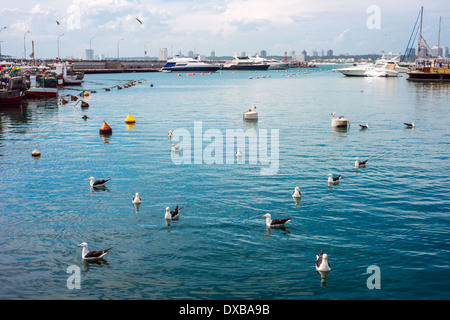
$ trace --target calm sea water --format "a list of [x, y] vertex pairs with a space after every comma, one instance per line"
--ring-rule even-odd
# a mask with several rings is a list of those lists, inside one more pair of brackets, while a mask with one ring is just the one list
[[[29, 102], [26, 106], [0, 109], [0, 285], [0, 299], [236, 299], [240, 300], [265, 299], [450, 299], [449, 256], [450, 168], [449, 85], [407, 82], [406, 76], [395, 78], [349, 78], [331, 71], [334, 65], [315, 69], [280, 72], [228, 72], [200, 75], [149, 73], [86, 75], [83, 87], [66, 88], [61, 94], [79, 94], [81, 89], [98, 91], [85, 99], [91, 106], [84, 110], [74, 102], [61, 106], [55, 101]], [[261, 174], [264, 163], [194, 163], [174, 164], [170, 149], [171, 142], [167, 137], [168, 130], [190, 132], [194, 144], [194, 122], [201, 122], [203, 133], [212, 128], [225, 137], [227, 128], [259, 132], [277, 129], [279, 133], [279, 167], [274, 175]], [[84, 240], [92, 250], [114, 247], [101, 264], [83, 263], [78, 245]], [[322, 250], [328, 254], [332, 270], [324, 283], [315, 269], [315, 253]], [[271, 213], [273, 218], [293, 218], [285, 230], [266, 230], [264, 213]], [[351, 125], [348, 131], [332, 131], [331, 111], [349, 118]], [[164, 216], [166, 205], [173, 209], [177, 204], [183, 207], [180, 219], [167, 226]], [[258, 107], [260, 119], [256, 124], [244, 123], [241, 114], [253, 104]], [[68, 289], [69, 266], [80, 269], [80, 289]], [[105, 190], [90, 190], [89, 176], [99, 179], [112, 178]], [[378, 266], [380, 289], [368, 289], [368, 282], [375, 284], [369, 266]], [[113, 134], [107, 138], [99, 136], [99, 129], [104, 120], [113, 128]], [[327, 173], [342, 174], [341, 184], [328, 187]], [[140, 192], [143, 202], [138, 211], [130, 201], [133, 192]], [[353, 157], [370, 160], [365, 168], [353, 169]], [[298, 206], [290, 196], [297, 185], [303, 191]], [[132, 87], [120, 90], [113, 87], [133, 80], [143, 80]], [[124, 122], [129, 112], [137, 121], [129, 128]], [[43, 153], [37, 160], [30, 155], [35, 146]], [[415, 129], [405, 129], [403, 122], [417, 122]], [[358, 124], [370, 123], [369, 131], [360, 131]]]

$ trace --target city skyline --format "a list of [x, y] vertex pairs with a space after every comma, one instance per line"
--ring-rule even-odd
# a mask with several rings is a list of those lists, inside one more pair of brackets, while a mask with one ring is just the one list
[[[377, 54], [382, 51], [400, 53], [405, 51], [422, 4], [418, 1], [389, 2], [384, 0], [377, 3], [352, 0], [338, 2], [325, 0], [314, 3], [298, 0], [289, 0], [278, 3], [264, 0], [228, 1], [210, 1], [206, 3], [195, 1], [85, 0], [57, 1], [53, 0], [33, 1], [24, 0], [19, 3], [5, 3], [0, 10], [0, 36], [1, 54], [16, 58], [29, 57], [33, 40], [36, 58], [65, 58], [69, 56], [79, 58], [89, 50], [106, 57], [158, 57], [160, 48], [167, 48], [169, 56], [177, 53], [190, 51], [207, 56], [213, 51], [219, 56], [231, 56], [245, 52], [252, 54], [265, 50], [268, 55], [284, 56], [285, 52], [297, 52], [317, 50], [331, 50], [335, 53], [362, 54]], [[450, 32], [450, 10], [443, 0], [433, 0], [424, 4], [423, 35], [431, 48], [438, 43], [439, 19], [442, 16], [440, 46], [448, 46], [448, 36]]]

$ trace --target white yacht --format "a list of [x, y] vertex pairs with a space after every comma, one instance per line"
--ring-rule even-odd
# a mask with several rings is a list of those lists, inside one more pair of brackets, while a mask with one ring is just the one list
[[397, 77], [399, 72], [395, 70], [395, 62], [391, 61], [377, 61], [375, 64], [355, 65], [352, 67], [340, 68], [335, 70], [347, 76], [372, 77]]
[[209, 64], [205, 62], [192, 58], [183, 58], [178, 56], [174, 56], [173, 58], [167, 61], [167, 62], [160, 71], [163, 72], [214, 72], [221, 69], [221, 65], [217, 65]]
[[284, 70], [289, 69], [290, 65], [289, 66], [289, 62], [283, 62], [279, 60], [275, 59], [271, 59], [263, 58], [258, 55], [257, 55], [252, 59], [256, 62], [260, 62], [264, 64], [269, 64], [268, 70]]
[[237, 56], [237, 54], [235, 54], [235, 56], [234, 60], [228, 61], [223, 65], [222, 69], [227, 70], [260, 70], [264, 71], [268, 69], [270, 65], [261, 58], [254, 58], [250, 56]]

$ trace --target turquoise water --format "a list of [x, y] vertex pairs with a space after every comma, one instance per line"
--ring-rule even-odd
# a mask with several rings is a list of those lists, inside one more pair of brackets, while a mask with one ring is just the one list
[[[290, 300], [319, 299], [449, 299], [449, 229], [450, 195], [448, 185], [450, 168], [449, 85], [407, 82], [406, 76], [395, 78], [348, 78], [331, 70], [334, 65], [321, 68], [283, 72], [228, 72], [200, 75], [149, 73], [86, 75], [83, 89], [98, 91], [85, 99], [91, 107], [82, 110], [79, 104], [58, 105], [56, 101], [30, 102], [22, 108], [0, 108], [0, 193], [0, 299], [147, 299], [155, 300], [194, 299], [277, 299]], [[168, 130], [191, 133], [192, 148], [199, 137], [194, 132], [195, 123], [201, 123], [203, 133], [211, 129], [225, 138], [227, 129], [259, 133], [267, 129], [269, 138], [278, 130], [278, 168], [274, 174], [264, 175], [261, 169], [269, 167], [258, 159], [255, 164], [246, 159], [226, 164], [226, 156], [234, 152], [223, 145], [223, 163], [195, 163], [193, 151], [190, 163], [176, 164], [169, 145], [181, 142], [167, 139]], [[114, 247], [101, 264], [82, 262], [79, 244], [84, 240], [92, 251]], [[315, 269], [315, 252], [327, 252], [332, 269], [324, 284]], [[264, 213], [271, 213], [273, 218], [292, 218], [286, 229], [266, 230]], [[347, 131], [332, 131], [331, 111], [347, 117], [352, 125]], [[167, 225], [164, 217], [165, 207], [183, 206], [180, 219]], [[241, 114], [253, 104], [257, 106], [260, 118], [257, 123], [244, 123]], [[369, 266], [378, 266], [380, 289], [368, 289]], [[90, 190], [89, 176], [112, 179], [104, 190]], [[69, 289], [70, 265], [80, 269], [80, 289]], [[147, 79], [129, 88], [107, 91], [103, 89], [141, 79]], [[341, 183], [330, 187], [327, 182], [327, 173], [342, 174]], [[101, 138], [99, 129], [104, 120], [112, 127], [113, 135]], [[137, 210], [130, 201], [133, 192], [139, 192], [144, 202]], [[302, 197], [297, 206], [290, 195], [296, 186], [301, 187]], [[370, 160], [365, 168], [353, 169], [354, 157]], [[81, 87], [64, 89], [60, 94], [80, 94]], [[130, 112], [137, 124], [129, 128], [124, 122]], [[43, 153], [37, 160], [30, 155], [35, 146]], [[415, 129], [405, 129], [403, 122], [417, 122]], [[358, 124], [370, 123], [369, 131], [360, 131]], [[201, 150], [205, 150], [212, 142], [204, 138]]]

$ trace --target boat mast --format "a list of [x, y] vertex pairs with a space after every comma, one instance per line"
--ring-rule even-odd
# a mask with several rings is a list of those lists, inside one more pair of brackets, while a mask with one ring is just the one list
[[437, 43], [438, 51], [437, 49], [438, 54], [438, 58], [440, 57], [440, 53], [439, 55], [440, 51], [439, 49], [440, 47], [440, 40], [441, 24], [441, 18], [440, 16], [439, 25], [438, 40], [438, 45]]

